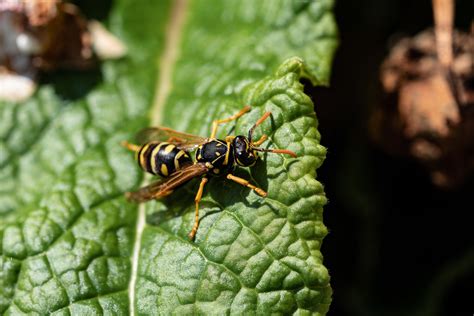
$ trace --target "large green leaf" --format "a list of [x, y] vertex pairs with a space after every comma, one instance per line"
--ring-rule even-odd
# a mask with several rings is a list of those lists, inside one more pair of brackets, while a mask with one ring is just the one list
[[[44, 85], [32, 100], [19, 105], [0, 104], [0, 223], [1, 257], [0, 312], [13, 315], [25, 313], [90, 314], [142, 314], [305, 313], [326, 314], [330, 301], [329, 275], [322, 263], [321, 242], [327, 231], [322, 221], [322, 207], [326, 201], [322, 187], [315, 179], [315, 171], [325, 157], [325, 150], [320, 144], [312, 101], [304, 92], [300, 79], [305, 76], [314, 83], [326, 83], [336, 40], [336, 31], [331, 10], [333, 1], [196, 1], [184, 2], [119, 0], [114, 6], [109, 22], [110, 29], [127, 43], [130, 53], [124, 60], [104, 63], [101, 68], [103, 78], [90, 90], [91, 84], [98, 80], [94, 74], [62, 74], [52, 79], [52, 84]], [[123, 193], [143, 185], [143, 174], [133, 161], [133, 155], [119, 146], [120, 140], [132, 138], [135, 131], [145, 126], [158, 123], [189, 132], [208, 135], [211, 121], [234, 113], [245, 104], [251, 104], [252, 111], [240, 119], [234, 129], [243, 134], [264, 111], [271, 111], [273, 116], [258, 129], [257, 136], [267, 132], [271, 139], [264, 146], [288, 148], [298, 153], [297, 159], [268, 154], [251, 170], [238, 170], [236, 174], [252, 181], [269, 192], [265, 200], [247, 189], [213, 177], [206, 189], [201, 208], [201, 225], [194, 243], [186, 238], [193, 221], [193, 202], [197, 181], [192, 181], [167, 199], [138, 206], [125, 201]], [[221, 136], [236, 124], [229, 124], [221, 129]], [[153, 102], [156, 85], [162, 94]], [[161, 78], [156, 66], [161, 56]], [[171, 84], [170, 95], [166, 95], [166, 84]], [[168, 46], [165, 50], [167, 24]]]

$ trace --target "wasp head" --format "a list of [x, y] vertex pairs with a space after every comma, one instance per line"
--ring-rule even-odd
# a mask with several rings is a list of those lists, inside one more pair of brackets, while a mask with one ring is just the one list
[[234, 158], [238, 165], [246, 167], [249, 167], [254, 165], [258, 157], [257, 152], [253, 148], [251, 143], [247, 137], [241, 135], [237, 136], [233, 139]]

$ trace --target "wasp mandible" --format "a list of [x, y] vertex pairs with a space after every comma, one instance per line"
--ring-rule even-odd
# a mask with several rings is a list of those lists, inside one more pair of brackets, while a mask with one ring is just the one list
[[[258, 195], [264, 197], [268, 194], [262, 189], [237, 176], [232, 173], [236, 166], [247, 167], [253, 166], [258, 158], [258, 152], [267, 152], [285, 154], [296, 157], [294, 152], [284, 149], [266, 149], [258, 147], [268, 138], [264, 134], [259, 140], [253, 141], [253, 131], [272, 114], [267, 111], [250, 129], [247, 137], [242, 135], [234, 136], [229, 135], [222, 139], [216, 139], [218, 125], [238, 119], [250, 110], [250, 106], [245, 106], [241, 111], [227, 118], [213, 121], [211, 136], [207, 138], [181, 132], [165, 127], [153, 127], [144, 129], [137, 134], [137, 140], [142, 145], [136, 145], [123, 140], [122, 145], [128, 149], [135, 152], [138, 164], [144, 171], [164, 177], [134, 192], [127, 192], [126, 196], [130, 201], [143, 202], [153, 199], [158, 199], [170, 195], [176, 189], [196, 177], [202, 177], [195, 199], [195, 220], [189, 238], [193, 241], [199, 226], [199, 203], [202, 197], [204, 188], [210, 176], [221, 176], [254, 190]], [[191, 158], [190, 154], [192, 150], [196, 150], [194, 162]]]

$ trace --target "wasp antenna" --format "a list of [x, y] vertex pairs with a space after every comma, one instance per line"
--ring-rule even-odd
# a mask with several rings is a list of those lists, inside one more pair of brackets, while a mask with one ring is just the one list
[[255, 148], [251, 148], [254, 150], [264, 152], [268, 152], [282, 154], [287, 154], [293, 157], [293, 158], [297, 158], [297, 155], [293, 151], [284, 149], [271, 149]]
[[122, 141], [120, 144], [124, 147], [132, 151], [137, 152], [140, 150], [141, 146], [136, 145], [128, 142], [129, 141]]

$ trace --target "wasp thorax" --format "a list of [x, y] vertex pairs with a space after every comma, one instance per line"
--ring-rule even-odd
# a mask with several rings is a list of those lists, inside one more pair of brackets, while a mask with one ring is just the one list
[[196, 154], [196, 160], [201, 163], [205, 163], [208, 168], [213, 170], [209, 175], [219, 175], [226, 174], [234, 169], [234, 159], [232, 151], [230, 146], [227, 146], [227, 143], [223, 140], [216, 139], [208, 142], [198, 147]]
[[238, 165], [248, 167], [254, 165], [257, 159], [257, 155], [255, 151], [251, 147], [251, 145], [247, 137], [243, 136], [236, 136], [233, 141], [234, 157]]

